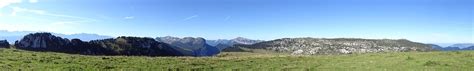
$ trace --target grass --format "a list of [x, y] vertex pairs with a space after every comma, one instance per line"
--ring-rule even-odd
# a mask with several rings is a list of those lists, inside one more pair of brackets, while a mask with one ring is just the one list
[[303, 71], [308, 70], [312, 71], [316, 70], [345, 71], [362, 71], [371, 70], [380, 71], [384, 70], [397, 71], [419, 71], [423, 70], [434, 71], [465, 71], [474, 70], [474, 51], [435, 52], [405, 52], [356, 54], [340, 55], [327, 55], [305, 56], [295, 56], [280, 54], [267, 54], [257, 53], [235, 52], [221, 53], [220, 55], [213, 57], [157, 57], [135, 56], [95, 56], [79, 55], [48, 52], [37, 52], [14, 49], [10, 49], [0, 48], [0, 69], [21, 70], [52, 70], [56, 71], [67, 70], [77, 70], [81, 71], [86, 70], [154, 70], [152, 71], [161, 70], [170, 70], [174, 71], [185, 70], [208, 70], [223, 71], [240, 70], [247, 71], [251, 70], [258, 71]]

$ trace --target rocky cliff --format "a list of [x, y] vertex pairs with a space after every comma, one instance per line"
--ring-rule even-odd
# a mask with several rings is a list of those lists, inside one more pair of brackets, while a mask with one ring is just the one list
[[34, 34], [29, 34], [23, 37], [20, 41], [16, 42], [15, 41], [15, 46], [20, 49], [35, 50], [60, 50], [62, 48], [67, 47], [67, 45], [71, 42], [67, 39], [66, 39], [52, 35], [51, 33], [32, 33]]
[[337, 38], [333, 39], [319, 38], [284, 38], [280, 39], [258, 43], [251, 45], [241, 45], [235, 46], [239, 48], [260, 49], [267, 50], [271, 51], [278, 52], [288, 53], [296, 55], [303, 55], [326, 54], [343, 54], [362, 53], [366, 53], [389, 52], [395, 52], [418, 51], [432, 51], [433, 49], [428, 45], [420, 43], [412, 42], [408, 40], [402, 39], [398, 40], [382, 39], [367, 39], [345, 38]]
[[165, 43], [157, 42], [153, 38], [135, 37], [124, 37], [112, 38], [100, 40], [93, 40], [89, 42], [85, 42], [79, 39], [74, 39], [70, 40], [55, 36], [49, 33], [32, 33], [34, 34], [29, 34], [25, 36], [19, 41], [14, 44], [19, 49], [31, 50], [36, 51], [45, 51], [60, 52], [76, 54], [97, 55], [122, 55], [145, 56], [179, 56], [184, 55], [177, 51], [171, 46]]
[[90, 41], [89, 44], [95, 47], [108, 49], [109, 50], [113, 50], [111, 51], [113, 54], [122, 55], [137, 55], [156, 56], [182, 56], [183, 54], [177, 51], [176, 51], [175, 47], [173, 47], [165, 43], [155, 41], [153, 38], [139, 37], [119, 37], [112, 39], [94, 40]]

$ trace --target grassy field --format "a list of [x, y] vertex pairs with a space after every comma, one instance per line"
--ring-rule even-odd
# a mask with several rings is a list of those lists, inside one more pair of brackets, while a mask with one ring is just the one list
[[100, 70], [104, 69], [121, 70], [154, 70], [209, 70], [222, 71], [239, 70], [246, 71], [250, 70], [259, 71], [281, 71], [294, 70], [299, 71], [312, 70], [330, 70], [341, 71], [354, 70], [361, 71], [372, 70], [379, 71], [383, 70], [398, 71], [418, 71], [422, 70], [435, 71], [465, 71], [474, 70], [474, 51], [437, 52], [410, 52], [388, 53], [351, 54], [345, 55], [327, 55], [305, 56], [294, 56], [279, 54], [280, 55], [272, 54], [246, 53], [245, 52], [223, 53], [215, 57], [157, 57], [135, 56], [95, 56], [79, 55], [48, 52], [36, 52], [13, 49], [0, 48], [0, 69], [23, 70]]

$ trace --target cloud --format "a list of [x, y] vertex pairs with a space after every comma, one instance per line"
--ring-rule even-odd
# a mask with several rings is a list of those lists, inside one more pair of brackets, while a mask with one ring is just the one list
[[67, 25], [76, 24], [76, 22], [72, 21], [58, 21], [60, 22], [56, 22], [50, 23], [53, 25]]
[[17, 3], [21, 3], [23, 1], [21, 0], [0, 0], [0, 8], [2, 8], [11, 4]]
[[19, 14], [17, 13], [31, 13], [40, 15], [49, 16], [55, 17], [68, 18], [75, 19], [84, 20], [93, 21], [97, 21], [94, 19], [89, 18], [74, 16], [60, 14], [50, 13], [46, 12], [48, 11], [40, 10], [30, 9], [18, 7], [12, 7], [13, 11], [12, 10], [11, 16], [15, 16]]
[[124, 19], [134, 19], [136, 17], [132, 16], [126, 16], [128, 17], [124, 17]]
[[78, 27], [76, 26], [80, 26], [87, 23], [97, 21], [96, 19], [89, 18], [85, 17], [75, 16], [60, 14], [49, 12], [44, 10], [32, 9], [17, 7], [10, 7], [12, 10], [11, 14], [8, 14], [9, 15], [8, 17], [6, 13], [2, 15], [6, 17], [0, 17], [0, 30], [17, 31], [37, 31], [54, 32], [67, 34], [70, 33], [76, 33], [80, 31]]
[[30, 3], [37, 3], [39, 1], [37, 0], [29, 0]]
[[47, 12], [40, 10], [35, 10], [23, 8], [17, 7], [12, 7], [13, 11], [12, 10], [11, 16], [15, 16], [18, 14], [16, 13], [22, 12], [26, 12], [33, 13], [43, 15], [47, 14], [45, 13]]
[[195, 18], [200, 16], [198, 15], [192, 15], [194, 16], [190, 16], [182, 20], [185, 21]]

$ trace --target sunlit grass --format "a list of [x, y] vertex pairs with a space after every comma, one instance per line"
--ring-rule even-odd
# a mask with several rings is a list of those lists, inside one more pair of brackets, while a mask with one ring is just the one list
[[144, 70], [178, 70], [176, 69], [185, 70], [189, 69], [208, 70], [246, 70], [264, 70], [268, 71], [279, 70], [344, 70], [357, 70], [361, 71], [370, 70], [381, 70], [414, 71], [425, 70], [456, 71], [463, 71], [474, 70], [474, 51], [435, 52], [403, 52], [357, 54], [339, 55], [326, 55], [304, 56], [294, 56], [282, 54], [267, 54], [255, 53], [237, 52], [221, 53], [220, 55], [213, 57], [157, 57], [135, 56], [96, 56], [78, 55], [48, 52], [37, 52], [14, 49], [8, 49], [0, 48], [0, 69], [12, 69], [16, 70], [20, 69], [25, 70], [94, 70], [102, 69], [123, 70], [133, 70], [137, 69]]

